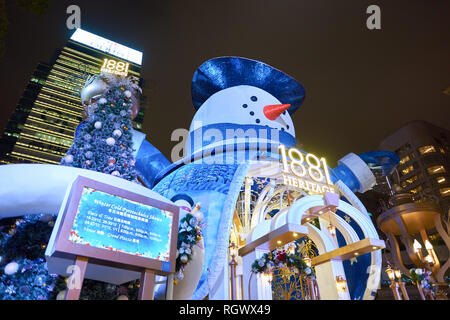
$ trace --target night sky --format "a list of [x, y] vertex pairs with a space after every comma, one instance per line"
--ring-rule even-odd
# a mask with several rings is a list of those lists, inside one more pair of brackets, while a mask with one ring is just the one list
[[[66, 28], [66, 8], [72, 4], [80, 5], [82, 12], [82, 28], [122, 44], [144, 52], [143, 76], [148, 81], [143, 93], [150, 99], [144, 127], [149, 140], [168, 157], [176, 143], [170, 141], [171, 132], [178, 128], [188, 128], [195, 113], [190, 96], [191, 80], [196, 69], [205, 61], [218, 56], [240, 56], [263, 61], [291, 75], [304, 85], [307, 95], [305, 103], [293, 116], [298, 139], [304, 150], [328, 157], [331, 167], [341, 157], [350, 152], [360, 153], [376, 149], [382, 139], [409, 121], [420, 119], [450, 129], [450, 97], [442, 92], [450, 86], [450, 1], [408, 0], [382, 1], [348, 0], [344, 1], [328, 0], [262, 0], [220, 1], [204, 0], [164, 1], [72, 1], [53, 0], [46, 14], [41, 19], [16, 7], [13, 0], [8, 2], [9, 29], [6, 38], [6, 52], [0, 59], [0, 132], [2, 132], [24, 89], [39, 61], [49, 62], [57, 48], [62, 48], [73, 32]], [[366, 28], [366, 8], [372, 4], [380, 5], [382, 12], [382, 31], [371, 31]]]

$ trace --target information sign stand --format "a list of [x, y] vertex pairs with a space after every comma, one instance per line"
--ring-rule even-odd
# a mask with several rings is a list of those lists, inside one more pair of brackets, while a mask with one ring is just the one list
[[[56, 274], [63, 274], [62, 270], [71, 274], [65, 298], [67, 300], [79, 300], [84, 278], [115, 284], [121, 284], [140, 277], [139, 300], [153, 300], [156, 274], [173, 279], [171, 275], [175, 272], [179, 215], [179, 207], [167, 201], [138, 194], [80, 176], [72, 185], [68, 198], [63, 207], [52, 235], [46, 255], [49, 271], [57, 270]], [[168, 284], [168, 291], [173, 290]]]

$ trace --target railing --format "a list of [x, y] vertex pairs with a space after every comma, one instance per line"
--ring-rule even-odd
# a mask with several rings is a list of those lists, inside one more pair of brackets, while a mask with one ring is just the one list
[[299, 275], [294, 273], [287, 268], [274, 268], [272, 287], [273, 300], [295, 300], [299, 301], [304, 300], [320, 300], [319, 292], [316, 280], [309, 277], [303, 275]]

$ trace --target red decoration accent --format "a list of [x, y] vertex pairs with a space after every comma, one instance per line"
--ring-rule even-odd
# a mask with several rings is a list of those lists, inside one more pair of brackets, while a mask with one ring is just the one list
[[264, 114], [267, 118], [268, 119], [273, 121], [277, 119], [280, 115], [291, 107], [291, 105], [289, 104], [283, 104], [279, 105], [272, 105], [264, 107]]
[[283, 250], [283, 251], [277, 253], [276, 259], [280, 261], [285, 262], [286, 260], [287, 253]]

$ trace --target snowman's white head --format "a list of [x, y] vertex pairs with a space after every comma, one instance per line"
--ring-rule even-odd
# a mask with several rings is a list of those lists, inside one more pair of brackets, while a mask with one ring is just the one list
[[212, 125], [228, 124], [241, 125], [251, 125], [271, 129], [276, 129], [282, 132], [286, 132], [295, 138], [295, 130], [292, 119], [288, 111], [289, 105], [281, 103], [276, 97], [264, 90], [257, 87], [246, 85], [241, 85], [222, 90], [214, 94], [200, 107], [193, 120], [190, 130], [192, 132], [199, 123], [204, 127]]

